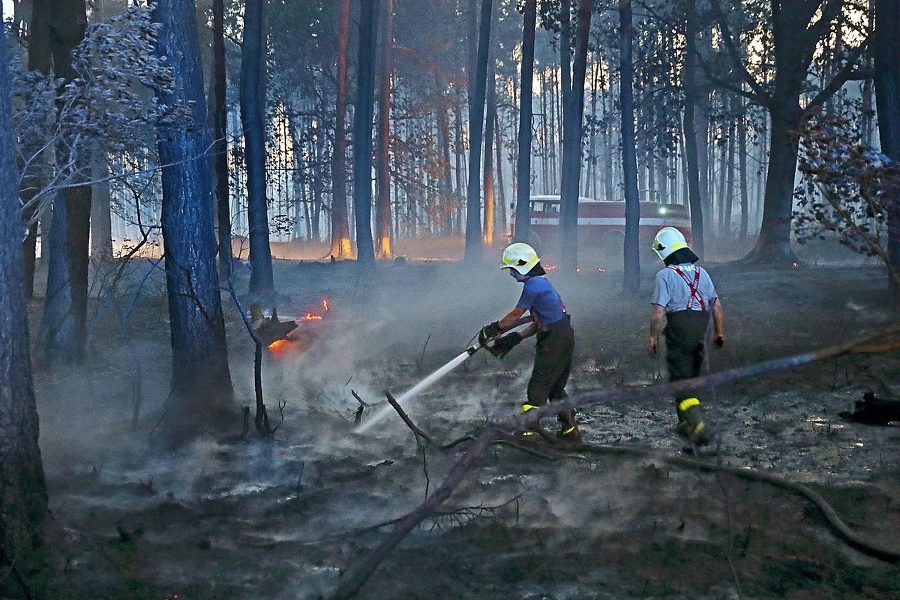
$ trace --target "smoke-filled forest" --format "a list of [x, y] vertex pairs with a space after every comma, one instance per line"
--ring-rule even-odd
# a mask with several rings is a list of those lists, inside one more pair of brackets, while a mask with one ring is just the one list
[[900, 168], [900, 4], [890, 0], [3, 0], [0, 80], [0, 600], [591, 599], [886, 599], [900, 596]]

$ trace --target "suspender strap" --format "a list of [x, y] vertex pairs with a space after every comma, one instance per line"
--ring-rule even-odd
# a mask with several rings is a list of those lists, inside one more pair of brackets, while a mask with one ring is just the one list
[[669, 268], [675, 271], [689, 287], [690, 295], [686, 308], [690, 310], [695, 300], [701, 310], [705, 310], [705, 303], [700, 295], [699, 291], [700, 267], [695, 268], [693, 280], [690, 279], [678, 266], [670, 265]]

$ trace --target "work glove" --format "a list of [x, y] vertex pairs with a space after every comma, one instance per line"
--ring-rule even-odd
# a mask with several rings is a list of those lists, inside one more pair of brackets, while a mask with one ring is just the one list
[[485, 345], [488, 340], [497, 336], [502, 332], [498, 320], [482, 327], [478, 335], [479, 344]]
[[714, 339], [714, 344], [716, 348], [722, 348], [724, 345], [724, 336], [720, 335], [716, 335]]
[[502, 337], [497, 338], [488, 348], [491, 354], [499, 358], [503, 358], [507, 354], [517, 345], [523, 340], [522, 336], [516, 331]]

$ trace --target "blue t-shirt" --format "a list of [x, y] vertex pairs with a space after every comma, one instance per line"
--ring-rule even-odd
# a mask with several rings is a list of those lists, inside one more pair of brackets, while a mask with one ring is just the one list
[[542, 276], [529, 277], [525, 282], [522, 293], [516, 307], [529, 311], [541, 327], [554, 323], [562, 319], [565, 311], [561, 298], [550, 282]]

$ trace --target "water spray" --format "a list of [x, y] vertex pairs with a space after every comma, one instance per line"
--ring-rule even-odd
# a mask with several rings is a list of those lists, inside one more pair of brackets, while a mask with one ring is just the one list
[[[411, 388], [396, 398], [397, 405], [404, 407], [406, 402], [431, 386], [476, 353], [483, 345], [476, 343], [467, 348], [457, 356], [430, 374]], [[382, 420], [394, 410], [388, 405], [383, 407], [354, 430], [359, 433], [363, 433]], [[533, 321], [531, 316], [519, 318], [507, 331], [508, 332]]]

